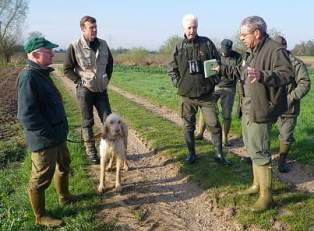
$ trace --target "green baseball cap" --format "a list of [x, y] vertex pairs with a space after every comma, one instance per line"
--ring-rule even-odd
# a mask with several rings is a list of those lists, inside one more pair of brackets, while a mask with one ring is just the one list
[[52, 49], [58, 47], [58, 45], [50, 42], [43, 37], [35, 37], [26, 42], [24, 46], [24, 49], [26, 53], [29, 53], [37, 49], [42, 48]]

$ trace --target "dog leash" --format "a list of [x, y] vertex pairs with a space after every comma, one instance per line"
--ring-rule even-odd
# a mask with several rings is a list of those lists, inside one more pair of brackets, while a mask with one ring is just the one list
[[[84, 141], [82, 137], [82, 128], [80, 134], [80, 139], [76, 140], [71, 139], [67, 138], [66, 141], [72, 143], [80, 143], [78, 144], [87, 143], [91, 141]], [[95, 135], [94, 138], [95, 141], [98, 140], [102, 139], [101, 138], [101, 134], [103, 133], [99, 133]]]

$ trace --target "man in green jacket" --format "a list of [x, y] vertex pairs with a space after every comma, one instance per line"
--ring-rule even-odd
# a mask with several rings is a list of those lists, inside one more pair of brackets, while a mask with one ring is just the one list
[[241, 193], [248, 194], [259, 193], [259, 198], [252, 207], [252, 211], [262, 211], [267, 209], [272, 206], [272, 179], [271, 164], [270, 141], [270, 133], [272, 125], [282, 113], [287, 110], [287, 95], [286, 86], [292, 79], [293, 74], [292, 67], [286, 49], [276, 42], [268, 37], [266, 22], [260, 17], [255, 16], [245, 18], [241, 23], [240, 30], [240, 39], [248, 49], [241, 67], [223, 66], [215, 68], [217, 71], [221, 70], [221, 73], [240, 80], [243, 88], [243, 95], [241, 100], [242, 120], [242, 130], [244, 142], [252, 160], [252, 165], [254, 178], [252, 186]]
[[52, 81], [49, 75], [54, 70], [51, 67], [53, 54], [52, 49], [58, 46], [41, 37], [37, 37], [28, 41], [24, 46], [28, 59], [28, 65], [20, 74], [18, 80], [18, 119], [23, 126], [27, 144], [32, 153], [32, 169], [29, 184], [28, 191], [31, 204], [36, 220], [35, 224], [50, 227], [56, 227], [62, 225], [63, 221], [48, 216], [45, 209], [45, 191], [51, 182], [54, 175], [55, 185], [59, 198], [59, 204], [62, 205], [69, 202], [73, 202], [78, 199], [69, 193], [69, 185], [70, 155], [67, 147], [66, 140], [68, 132], [68, 127], [67, 120], [62, 101], [61, 95]]
[[215, 84], [217, 83], [217, 76], [205, 79], [203, 63], [205, 60], [216, 59], [220, 63], [220, 58], [215, 46], [211, 40], [206, 37], [198, 36], [197, 32], [198, 22], [196, 16], [189, 14], [183, 17], [183, 25], [185, 36], [184, 40], [175, 47], [172, 60], [168, 72], [174, 86], [178, 88], [178, 93], [180, 96], [180, 111], [184, 126], [184, 138], [189, 151], [185, 162], [192, 164], [196, 160], [195, 149], [195, 141], [194, 137], [195, 123], [195, 116], [199, 108], [200, 108], [204, 116], [205, 121], [211, 133], [216, 155], [214, 160], [227, 165], [231, 163], [224, 158], [222, 147], [221, 127], [217, 117], [216, 102], [216, 97], [213, 93]]
[[[297, 123], [297, 118], [300, 112], [300, 100], [309, 92], [311, 85], [309, 74], [305, 64], [301, 60], [296, 57], [288, 50], [289, 57], [291, 61], [293, 68], [294, 74], [294, 78], [292, 82], [288, 86], [288, 110], [278, 118], [277, 124], [280, 132], [279, 136], [280, 146], [280, 156], [278, 162], [278, 168], [280, 172], [285, 173], [289, 172], [289, 167], [286, 160], [291, 145], [295, 140], [293, 134], [295, 128]], [[285, 38], [280, 35], [273, 39], [279, 43], [287, 49], [287, 43]]]
[[[218, 96], [221, 108], [221, 112], [223, 120], [222, 139], [225, 146], [229, 146], [228, 137], [229, 131], [230, 131], [232, 115], [232, 110], [234, 102], [234, 98], [236, 90], [236, 79], [231, 79], [225, 76], [221, 76], [221, 80], [215, 87], [215, 93]], [[224, 39], [221, 43], [221, 63], [225, 65], [234, 66], [241, 65], [242, 61], [241, 55], [237, 52], [232, 49], [233, 42], [228, 39]], [[203, 134], [205, 130], [205, 123], [201, 112], [199, 116], [198, 128], [198, 132], [195, 137], [197, 139], [203, 139]]]

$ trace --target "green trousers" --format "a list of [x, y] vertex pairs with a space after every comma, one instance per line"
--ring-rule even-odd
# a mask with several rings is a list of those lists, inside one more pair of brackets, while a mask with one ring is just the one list
[[242, 129], [243, 141], [247, 149], [252, 160], [256, 165], [260, 166], [268, 164], [271, 162], [270, 141], [270, 135], [272, 123], [256, 123], [249, 120], [248, 115], [244, 114], [242, 116]]

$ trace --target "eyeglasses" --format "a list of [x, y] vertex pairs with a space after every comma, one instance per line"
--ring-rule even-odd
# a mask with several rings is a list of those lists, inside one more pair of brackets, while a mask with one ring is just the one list
[[246, 37], [250, 34], [252, 34], [256, 31], [254, 29], [253, 31], [245, 33], [240, 33], [240, 37]]

